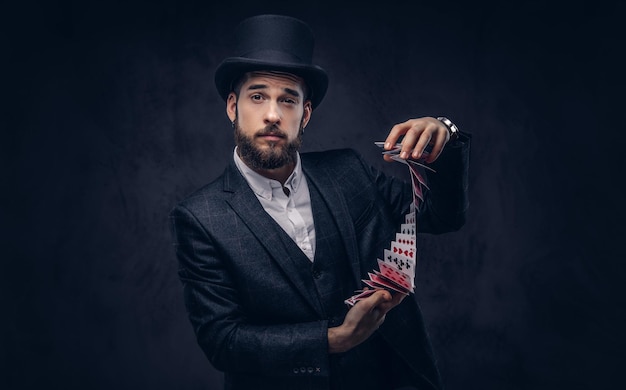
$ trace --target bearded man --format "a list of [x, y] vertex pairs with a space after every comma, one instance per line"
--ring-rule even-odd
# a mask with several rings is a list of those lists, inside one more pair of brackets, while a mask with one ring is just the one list
[[[244, 20], [237, 29], [237, 57], [226, 58], [215, 71], [216, 87], [226, 103], [226, 113], [233, 126], [236, 145], [231, 162], [221, 177], [185, 198], [171, 212], [172, 227], [186, 307], [199, 344], [211, 363], [225, 374], [226, 389], [391, 389], [410, 386], [419, 389], [441, 389], [441, 380], [418, 304], [414, 298], [381, 289], [350, 307], [344, 303], [374, 267], [383, 247], [391, 241], [414, 196], [411, 184], [387, 176], [371, 168], [354, 150], [345, 149], [299, 154], [305, 128], [326, 93], [328, 77], [322, 68], [311, 63], [314, 35], [304, 22], [287, 16], [261, 15]], [[444, 118], [424, 117], [400, 123], [391, 129], [384, 144], [388, 150], [402, 137], [401, 159], [421, 158], [427, 145], [432, 148], [425, 162], [436, 167], [437, 174], [428, 177], [430, 190], [424, 194], [424, 206], [416, 217], [421, 233], [442, 233], [459, 229], [465, 222], [469, 139]]]

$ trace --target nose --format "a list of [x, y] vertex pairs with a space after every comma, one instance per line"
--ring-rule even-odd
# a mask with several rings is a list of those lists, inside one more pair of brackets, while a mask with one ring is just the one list
[[281, 114], [280, 109], [277, 103], [278, 102], [270, 101], [267, 107], [264, 120], [266, 124], [279, 124], [279, 123], [281, 119]]

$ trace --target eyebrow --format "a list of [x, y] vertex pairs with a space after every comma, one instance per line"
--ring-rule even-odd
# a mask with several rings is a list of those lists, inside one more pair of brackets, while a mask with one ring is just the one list
[[299, 95], [298, 91], [288, 88], [284, 88], [284, 91], [294, 96], [299, 98], [300, 97], [300, 93]]
[[[268, 85], [262, 84], [252, 84], [246, 89], [249, 90], [255, 90], [266, 89]], [[283, 88], [284, 91], [289, 94], [295, 97], [300, 97], [300, 96], [299, 92], [293, 89], [289, 88]]]

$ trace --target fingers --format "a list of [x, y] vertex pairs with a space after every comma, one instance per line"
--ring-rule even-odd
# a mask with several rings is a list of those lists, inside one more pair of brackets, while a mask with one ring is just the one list
[[[394, 126], [385, 141], [384, 150], [390, 150], [398, 141], [402, 137], [402, 145], [399, 157], [403, 159], [411, 158], [416, 159], [420, 159], [428, 145], [432, 147], [429, 156], [424, 160], [428, 163], [435, 161], [442, 151], [449, 138], [448, 130], [441, 122], [434, 118], [428, 117], [412, 119]], [[393, 161], [389, 155], [384, 156], [385, 161]]]
[[431, 143], [432, 135], [427, 126], [427, 128], [410, 131], [407, 135], [403, 141], [402, 149], [405, 157], [402, 158], [408, 158], [409, 154], [415, 159], [419, 159], [422, 155], [426, 147]]
[[373, 334], [384, 322], [388, 311], [397, 300], [389, 291], [383, 290], [377, 290], [370, 296], [359, 301], [349, 309], [342, 324], [337, 327], [329, 328], [328, 333], [329, 350], [331, 353], [340, 352], [344, 352], [363, 342]]
[[378, 317], [386, 315], [387, 312], [399, 304], [408, 295], [400, 293], [391, 294], [388, 290], [379, 290], [366, 299], [359, 301], [355, 307], [358, 305], [363, 314], [370, 313]]
[[391, 295], [388, 291], [384, 290], [378, 290], [370, 296], [364, 299], [359, 302], [361, 309], [367, 312], [374, 312], [375, 310], [379, 310], [378, 308], [382, 303], [391, 301], [392, 299]]
[[399, 138], [407, 132], [410, 127], [409, 121], [394, 125], [385, 141], [384, 148], [385, 150], [389, 150], [397, 143]]
[[392, 302], [392, 296], [388, 291], [382, 290], [378, 290], [370, 296], [356, 303], [349, 311], [355, 311], [355, 316], [364, 318], [365, 317], [370, 317], [377, 321], [380, 317], [385, 315], [388, 310], [386, 304], [388, 302]]
[[373, 297], [375, 301], [375, 306], [377, 306], [381, 303], [391, 301], [392, 297], [389, 291], [384, 290], [380, 290], [376, 292], [370, 297]]

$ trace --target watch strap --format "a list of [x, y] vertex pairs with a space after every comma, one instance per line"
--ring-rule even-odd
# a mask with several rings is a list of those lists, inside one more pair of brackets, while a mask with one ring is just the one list
[[459, 130], [457, 126], [451, 121], [447, 118], [442, 116], [441, 117], [437, 117], [437, 121], [438, 120], [444, 124], [448, 130], [450, 137], [450, 141], [453, 141], [459, 138]]

